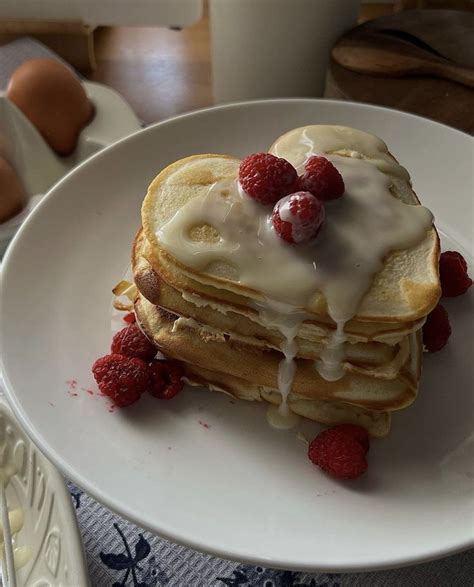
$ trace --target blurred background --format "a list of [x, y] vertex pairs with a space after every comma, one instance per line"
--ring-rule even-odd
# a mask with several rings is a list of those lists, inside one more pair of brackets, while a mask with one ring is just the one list
[[[296, 97], [327, 98], [377, 104], [427, 117], [470, 134], [474, 133], [474, 0], [0, 0], [0, 259], [21, 224], [46, 193], [64, 175], [94, 153], [147, 125], [181, 113], [217, 104], [261, 98]], [[110, 512], [73, 485], [69, 484], [87, 555], [92, 585], [132, 585], [129, 575], [141, 561], [142, 583], [133, 579], [133, 586], [153, 587], [167, 584], [184, 585], [212, 583], [190, 583], [188, 576], [213, 577], [221, 585], [297, 585], [337, 587], [344, 581], [338, 574], [302, 578], [288, 571], [275, 571], [211, 558], [169, 543], [137, 528]], [[467, 585], [473, 560], [469, 553], [457, 555], [431, 567], [427, 564], [392, 574], [372, 573], [344, 579], [355, 585]], [[86, 572], [77, 539], [68, 541], [72, 552], [69, 570], [78, 567], [77, 576]], [[65, 526], [72, 529], [76, 518], [69, 512], [70, 520], [61, 515]], [[70, 496], [59, 479], [65, 504], [70, 508]], [[76, 396], [76, 381], [68, 381], [70, 396]], [[87, 579], [72, 584], [58, 579], [58, 585], [87, 585]], [[133, 544], [137, 556], [126, 558], [123, 549], [129, 554]], [[125, 577], [121, 583], [113, 582], [123, 570]]]
[[[469, 132], [474, 130], [472, 85], [456, 81], [455, 68], [470, 70], [471, 80], [474, 63], [474, 3], [470, 0], [397, 0], [391, 1], [313, 0], [238, 0], [97, 0], [92, 2], [51, 0], [3, 0], [0, 6], [0, 44], [27, 36], [44, 44], [73, 66], [88, 79], [106, 84], [121, 93], [143, 122], [150, 123], [183, 112], [221, 102], [257, 97], [320, 95], [387, 105], [433, 118]], [[281, 81], [281, 86], [255, 88], [255, 79], [245, 80], [245, 62], [255, 77], [259, 67], [275, 80], [281, 73], [268, 68], [268, 61], [258, 65], [258, 54], [266, 51], [273, 64], [282, 61], [277, 45], [288, 59], [298, 59], [300, 77], [319, 76], [313, 87], [298, 85], [297, 75]], [[372, 26], [352, 34], [334, 55], [326, 73], [325, 47], [321, 45], [321, 36], [333, 46], [343, 33], [364, 22]], [[295, 21], [293, 30], [287, 25], [288, 15], [282, 14], [291, 6]], [[377, 64], [381, 50], [391, 53], [381, 69]], [[304, 48], [294, 41], [306, 37]], [[240, 85], [240, 93], [232, 90], [232, 83]], [[260, 37], [258, 46], [251, 38], [256, 33]], [[325, 78], [324, 88], [319, 81], [323, 69]], [[268, 29], [281, 36], [270, 38]], [[264, 22], [270, 19], [273, 27], [265, 27]], [[214, 76], [214, 89], [211, 80], [211, 71]]]

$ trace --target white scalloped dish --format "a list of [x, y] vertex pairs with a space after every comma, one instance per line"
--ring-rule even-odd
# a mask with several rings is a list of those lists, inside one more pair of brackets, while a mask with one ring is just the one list
[[31, 553], [25, 566], [17, 571], [17, 584], [22, 587], [63, 587], [68, 586], [81, 587], [89, 585], [84, 555], [79, 531], [70, 494], [61, 475], [33, 444], [19, 426], [4, 398], [0, 395], [0, 467], [6, 454], [10, 454], [15, 466], [16, 472], [9, 481], [6, 492], [9, 511], [20, 508], [24, 513], [24, 525], [15, 536], [15, 547], [25, 546], [31, 548]]

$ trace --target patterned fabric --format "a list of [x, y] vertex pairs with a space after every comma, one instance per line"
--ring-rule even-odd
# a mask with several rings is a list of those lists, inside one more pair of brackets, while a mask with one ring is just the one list
[[474, 550], [463, 553], [438, 561], [392, 571], [354, 574], [311, 574], [300, 572], [274, 570], [215, 558], [169, 542], [139, 528], [115, 515], [72, 484], [68, 484], [76, 509], [85, 547], [92, 587], [295, 587], [467, 587], [474, 584]]

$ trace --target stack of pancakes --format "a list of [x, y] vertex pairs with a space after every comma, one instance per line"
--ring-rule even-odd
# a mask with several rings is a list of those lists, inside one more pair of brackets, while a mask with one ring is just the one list
[[[276, 405], [281, 403], [278, 376], [285, 337], [281, 330], [262, 318], [259, 306], [265, 299], [264, 294], [242, 284], [224, 263], [215, 263], [201, 272], [178, 261], [160, 242], [160, 229], [191, 199], [203, 196], [215, 182], [237, 178], [240, 160], [231, 157], [215, 155], [198, 155], [177, 162], [164, 169], [150, 185], [142, 210], [142, 228], [137, 235], [133, 248], [133, 274], [138, 293], [135, 305], [137, 320], [145, 333], [165, 355], [181, 361], [188, 381], [247, 400], [263, 400]], [[383, 270], [377, 274], [356, 315], [345, 324], [344, 377], [331, 382], [321, 377], [315, 365], [336, 327], [319, 292], [305, 310], [305, 317], [297, 332], [296, 370], [288, 399], [288, 406], [292, 412], [326, 424], [349, 422], [363, 426], [374, 436], [385, 436], [390, 428], [390, 413], [410, 405], [416, 397], [421, 370], [422, 347], [420, 329], [428, 312], [433, 308], [439, 296], [437, 266], [439, 247], [436, 231], [432, 228], [421, 243], [409, 250], [390, 253], [385, 260]], [[215, 226], [190, 226], [190, 240], [205, 242], [217, 238]], [[408, 190], [415, 206], [418, 202], [411, 189], [398, 190], [395, 182], [393, 196], [407, 199]]]

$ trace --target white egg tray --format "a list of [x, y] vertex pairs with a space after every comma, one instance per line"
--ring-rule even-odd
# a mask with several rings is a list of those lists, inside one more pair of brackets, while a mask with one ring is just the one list
[[67, 157], [60, 157], [51, 149], [34, 126], [12, 102], [4, 94], [0, 94], [0, 154], [13, 166], [22, 182], [28, 197], [27, 205], [19, 214], [4, 223], [0, 224], [0, 257], [19, 227], [38, 202], [57, 181], [83, 161], [103, 148], [140, 129], [141, 123], [126, 101], [115, 91], [101, 84], [90, 82], [83, 82], [87, 94], [94, 106], [95, 114], [90, 123], [82, 130], [74, 153]]
[[15, 546], [29, 546], [32, 554], [25, 566], [17, 571], [17, 587], [88, 587], [89, 583], [86, 563], [79, 530], [72, 501], [64, 480], [58, 472], [27, 437], [12, 413], [4, 397], [0, 394], [0, 467], [5, 465], [4, 460], [13, 459], [16, 472], [8, 483], [6, 494], [9, 511], [20, 508], [24, 511], [24, 525], [15, 536]]

